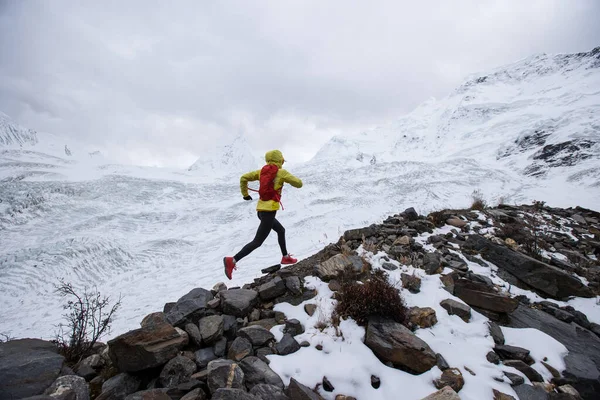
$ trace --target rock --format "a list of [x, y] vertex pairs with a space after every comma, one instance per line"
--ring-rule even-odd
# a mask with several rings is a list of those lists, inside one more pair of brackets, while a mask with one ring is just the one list
[[578, 391], [571, 385], [566, 384], [568, 385], [563, 385], [558, 387], [557, 389], [559, 393], [564, 393], [569, 394], [577, 398], [580, 398], [580, 395]]
[[216, 284], [215, 284], [211, 290], [211, 293], [215, 296], [219, 293], [227, 290], [227, 287], [225, 283], [224, 282], [220, 282]]
[[447, 311], [449, 315], [456, 315], [464, 321], [468, 323], [471, 317], [471, 308], [464, 304], [452, 299], [446, 299], [439, 303]]
[[315, 304], [305, 304], [304, 309], [308, 316], [313, 316], [317, 308], [317, 305]]
[[415, 209], [412, 207], [408, 208], [401, 214], [403, 215], [410, 221], [414, 221], [418, 220], [419, 216]]
[[95, 400], [123, 400], [129, 395], [136, 392], [139, 388], [141, 382], [140, 378], [134, 376], [127, 373], [121, 373], [107, 380], [102, 386], [102, 392]]
[[204, 391], [200, 388], [195, 389], [183, 396], [180, 400], [204, 400], [208, 399]]
[[440, 253], [425, 253], [423, 260], [423, 268], [428, 275], [436, 274], [441, 272], [443, 268]]
[[335, 400], [358, 400], [355, 397], [343, 395], [340, 394], [335, 397]]
[[579, 392], [584, 399], [593, 398], [594, 394], [600, 392], [600, 372], [597, 367], [600, 363], [600, 338], [589, 331], [574, 324], [568, 324], [558, 320], [543, 311], [520, 305], [517, 310], [511, 314], [509, 327], [518, 328], [532, 328], [537, 329], [549, 335], [561, 343], [568, 349], [569, 353], [565, 358], [566, 368], [562, 375], [577, 382], [572, 384]]
[[273, 273], [279, 271], [281, 268], [281, 264], [277, 264], [270, 267], [265, 268], [261, 270], [261, 273], [266, 274]]
[[187, 345], [189, 340], [187, 335], [184, 331], [178, 330], [167, 324], [163, 324], [158, 326], [142, 328], [128, 332], [113, 339], [108, 342], [110, 358], [114, 364], [120, 371], [129, 372], [133, 372], [165, 365], [171, 358], [175, 357], [180, 350]]
[[355, 272], [361, 272], [363, 268], [363, 262], [361, 258], [357, 256], [347, 256], [343, 254], [338, 254], [319, 264], [314, 267], [316, 275], [322, 280], [327, 281], [334, 279], [343, 274], [346, 269], [350, 269]]
[[505, 360], [503, 363], [505, 366], [512, 367], [516, 369], [527, 376], [532, 382], [544, 382], [543, 378], [536, 370], [532, 368], [524, 362], [520, 360]]
[[436, 358], [435, 354], [425, 342], [416, 336], [408, 329], [402, 325], [394, 321], [385, 319], [378, 317], [373, 317], [369, 319], [365, 340], [365, 344], [381, 359], [385, 362], [390, 362], [408, 369], [419, 374], [429, 370], [436, 365]]
[[286, 286], [284, 280], [279, 277], [275, 277], [275, 278], [265, 283], [258, 287], [258, 292], [261, 300], [266, 301], [271, 300], [282, 295], [286, 293]]
[[[589, 297], [594, 296], [591, 290], [578, 279], [557, 268], [505, 247], [494, 244], [479, 235], [470, 235], [464, 246], [469, 249], [477, 250], [481, 253], [484, 259], [494, 264], [499, 268], [508, 272], [522, 281], [546, 295], [556, 299], [564, 299], [570, 296]], [[524, 289], [529, 289], [529, 287], [524, 287]]]
[[514, 386], [513, 388], [517, 394], [520, 400], [548, 400], [548, 393], [544, 389], [525, 384], [523, 384], [518, 386]]
[[266, 363], [270, 365], [270, 361], [266, 356], [274, 354], [278, 354], [274, 348], [270, 347], [263, 347], [256, 350], [256, 356]]
[[284, 333], [288, 333], [292, 335], [293, 336], [304, 333], [305, 330], [301, 323], [296, 319], [288, 319], [285, 324]]
[[185, 324], [184, 329], [188, 335], [189, 338], [191, 342], [195, 345], [199, 347], [202, 345], [202, 339], [200, 331], [197, 325], [192, 323], [189, 323]]
[[493, 389], [494, 400], [516, 400], [514, 397], [498, 391], [499, 390]]
[[398, 269], [398, 268], [399, 267], [394, 264], [389, 262], [386, 262], [382, 263], [382, 268], [388, 271], [394, 271]]
[[468, 223], [468, 222], [458, 218], [451, 218], [446, 221], [446, 223], [449, 225], [459, 228], [461, 228], [467, 225]]
[[526, 349], [520, 347], [508, 345], [496, 345], [493, 350], [499, 355], [502, 360], [520, 360], [524, 362], [529, 365], [531, 365], [535, 362], [530, 355], [530, 351]]
[[199, 323], [199, 329], [202, 339], [203, 343], [206, 345], [211, 345], [215, 343], [221, 339], [223, 335], [224, 331], [224, 318], [220, 315], [210, 315], [212, 316], [207, 316], [201, 319]]
[[294, 353], [300, 349], [301, 347], [291, 334], [286, 333], [281, 340], [281, 341], [276, 344], [276, 350], [279, 355], [286, 355]]
[[437, 323], [437, 319], [436, 315], [435, 310], [429, 307], [422, 308], [418, 307], [411, 307], [408, 311], [408, 318], [411, 323], [421, 328], [427, 328], [431, 327]]
[[162, 389], [152, 389], [140, 391], [134, 393], [127, 396], [124, 400], [171, 400], [171, 397], [165, 392], [169, 389], [160, 388]]
[[[223, 336], [220, 340], [213, 345], [213, 351], [216, 356], [220, 358], [224, 357], [226, 353], [227, 347], [227, 339]], [[191, 358], [194, 359], [193, 355]]]
[[377, 233], [375, 229], [371, 227], [365, 227], [367, 228], [354, 229], [346, 231], [343, 236], [344, 236], [345, 241], [355, 240], [360, 241], [364, 238], [375, 236]]
[[412, 293], [419, 293], [420, 291], [421, 284], [421, 280], [422, 279], [417, 276], [403, 273], [402, 272], [401, 277], [403, 287], [410, 291]]
[[86, 381], [83, 377], [72, 375], [68, 375], [57, 378], [56, 381], [43, 393], [57, 400], [66, 400], [70, 399], [77, 400], [89, 400], [90, 396], [89, 387]]
[[420, 400], [461, 400], [457, 393], [451, 388], [451, 387], [447, 386], [438, 391], [427, 396]]
[[380, 387], [381, 383], [381, 381], [379, 377], [372, 375], [371, 376], [371, 386], [376, 389], [377, 389]]
[[258, 309], [256, 308], [252, 310], [248, 316], [248, 318], [250, 322], [254, 322], [260, 320], [261, 311]]
[[407, 235], [405, 235], [395, 240], [393, 243], [394, 246], [398, 245], [407, 246], [411, 244], [411, 237]]
[[289, 396], [285, 395], [282, 389], [276, 386], [267, 384], [257, 384], [256, 386], [255, 384], [249, 392], [260, 400], [289, 400]]
[[502, 331], [499, 325], [494, 322], [490, 321], [488, 322], [489, 330], [490, 334], [491, 334], [495, 344], [500, 345], [504, 345], [505, 341], [505, 339]]
[[97, 372], [105, 365], [105, 361], [99, 354], [95, 354], [88, 357], [83, 360], [76, 366], [75, 370], [78, 376], [82, 377], [87, 381], [89, 381], [99, 374]]
[[257, 357], [251, 356], [243, 359], [238, 366], [244, 371], [245, 382], [248, 389], [252, 389], [256, 384], [269, 384], [283, 389], [284, 385], [282, 379], [272, 370], [269, 367], [266, 363]]
[[140, 325], [142, 328], [147, 327], [151, 327], [159, 325], [166, 323], [169, 323], [166, 318], [166, 317], [165, 313], [161, 312], [156, 312], [150, 314], [143, 318], [143, 319]]
[[505, 371], [504, 374], [510, 381], [511, 382], [511, 386], [516, 386], [524, 384], [525, 380], [521, 375], [516, 374], [508, 372]]
[[207, 384], [211, 393], [214, 397], [215, 392], [220, 388], [244, 389], [244, 373], [237, 363], [230, 360], [219, 359], [212, 361], [208, 364], [208, 369]]
[[300, 280], [298, 276], [289, 276], [284, 279], [285, 285], [288, 291], [290, 291], [293, 295], [297, 295], [297, 296], [302, 294], [302, 285]]
[[268, 330], [272, 329], [275, 326], [280, 324], [273, 318], [267, 318], [269, 319], [264, 319], [249, 323], [248, 326], [260, 326]]
[[58, 354], [56, 345], [50, 342], [37, 339], [18, 339], [0, 343], [0, 399], [18, 399], [42, 394], [58, 377], [64, 364], [64, 357]]
[[257, 398], [251, 394], [241, 389], [227, 388], [220, 388], [214, 393], [211, 399], [214, 400], [257, 400]]
[[333, 392], [335, 389], [335, 388], [328, 379], [327, 377], [323, 377], [322, 382], [322, 386], [325, 391], [329, 392]]
[[491, 351], [487, 353], [486, 358], [488, 362], [498, 365], [500, 362], [500, 357], [493, 351]]
[[304, 385], [300, 383], [293, 378], [291, 378], [290, 383], [285, 392], [290, 399], [291, 400], [324, 400], [320, 395]]
[[183, 356], [177, 356], [170, 360], [161, 371], [159, 380], [163, 388], [171, 388], [176, 386], [191, 379], [191, 377], [196, 371], [196, 364], [188, 358]]
[[552, 374], [553, 378], [561, 378], [562, 376], [560, 372], [558, 370], [547, 363], [543, 361], [541, 361], [541, 364]]
[[183, 324], [189, 319], [198, 318], [202, 316], [207, 307], [207, 303], [214, 298], [211, 292], [202, 288], [195, 288], [187, 294], [179, 299], [166, 315], [166, 319], [171, 325], [176, 326]]
[[207, 368], [208, 364], [212, 361], [218, 358], [214, 353], [214, 349], [210, 348], [204, 348], [199, 350], [194, 353], [195, 359], [196, 364], [198, 369], [202, 369]]
[[289, 293], [276, 299], [275, 300], [275, 304], [284, 303], [289, 303], [290, 305], [297, 306], [306, 301], [316, 297], [317, 293], [316, 290], [304, 290], [301, 295], [294, 295]]
[[230, 347], [228, 353], [228, 358], [235, 361], [240, 361], [244, 358], [252, 354], [253, 348], [252, 343], [248, 339], [241, 337], [237, 337], [233, 342]]
[[490, 288], [483, 284], [474, 282], [464, 279], [459, 279], [454, 282], [454, 294], [470, 306], [478, 307], [490, 311], [504, 313], [509, 313], [515, 310], [518, 305], [518, 300], [499, 293], [494, 293]]
[[274, 336], [271, 332], [264, 328], [260, 326], [251, 326], [240, 329], [237, 336], [245, 338], [251, 342], [254, 347], [260, 347], [265, 346], [269, 342], [275, 340]]
[[255, 290], [241, 289], [231, 289], [221, 293], [221, 306], [224, 313], [243, 318], [249, 314], [258, 300], [258, 294]]
[[449, 368], [444, 370], [440, 379], [436, 379], [434, 383], [437, 389], [441, 389], [447, 386], [451, 387], [454, 391], [458, 393], [462, 389], [464, 385], [464, 379], [459, 369], [455, 368]]
[[436, 356], [436, 364], [438, 368], [442, 371], [446, 370], [446, 369], [450, 368], [449, 365], [443, 356], [439, 353], [437, 353]]
[[329, 289], [334, 292], [340, 291], [342, 287], [338, 280], [333, 279], [329, 282], [328, 287]]

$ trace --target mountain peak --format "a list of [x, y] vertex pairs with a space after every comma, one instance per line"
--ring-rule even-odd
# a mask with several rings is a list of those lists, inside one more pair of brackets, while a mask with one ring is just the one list
[[20, 126], [4, 113], [0, 112], [0, 146], [6, 146], [17, 145], [22, 146], [25, 144], [34, 145], [38, 144], [38, 140], [36, 131]]
[[241, 132], [230, 142], [223, 144], [219, 144], [208, 150], [192, 165], [188, 169], [188, 171], [197, 171], [209, 176], [222, 176], [239, 173], [243, 173], [258, 168], [260, 161], [253, 153], [246, 137]]

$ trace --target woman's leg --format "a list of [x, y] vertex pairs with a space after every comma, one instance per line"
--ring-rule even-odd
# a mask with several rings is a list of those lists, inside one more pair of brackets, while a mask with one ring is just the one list
[[268, 236], [273, 226], [275, 220], [275, 216], [276, 212], [262, 211], [258, 211], [257, 215], [261, 222], [258, 228], [254, 239], [243, 247], [234, 257], [234, 259], [236, 262], [240, 260], [262, 245], [262, 244]]
[[278, 237], [278, 242], [283, 256], [284, 256], [288, 255], [287, 248], [286, 249], [285, 229], [280, 222], [276, 219], [274, 219], [272, 229], [277, 233]]

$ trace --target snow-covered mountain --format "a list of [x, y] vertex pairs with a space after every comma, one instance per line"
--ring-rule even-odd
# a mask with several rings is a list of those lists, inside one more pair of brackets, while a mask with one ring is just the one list
[[265, 162], [254, 155], [246, 138], [243, 134], [238, 134], [231, 143], [217, 145], [214, 149], [205, 152], [188, 170], [207, 177], [212, 177], [219, 178], [231, 175], [238, 175], [259, 168]]
[[17, 145], [21, 146], [24, 145], [34, 145], [38, 143], [37, 133], [33, 130], [24, 128], [16, 124], [4, 113], [0, 112], [0, 146]]
[[332, 138], [316, 155], [313, 162], [343, 158], [354, 165], [364, 165], [369, 163], [413, 160], [427, 162], [468, 158], [489, 167], [514, 170], [525, 176], [543, 177], [563, 175], [566, 181], [592, 186], [600, 186], [600, 46], [590, 52], [564, 55], [542, 55], [534, 56], [484, 74], [474, 75], [447, 97], [438, 101], [432, 99], [424, 103], [413, 112], [389, 124], [373, 130], [350, 136], [345, 135]]
[[[123, 303], [113, 327], [116, 334], [136, 327], [141, 318], [196, 287], [209, 287], [223, 279], [222, 256], [232, 255], [254, 236], [257, 225], [255, 202], [242, 201], [236, 174], [260, 167], [263, 161], [255, 159], [243, 137], [203, 158], [186, 171], [115, 165], [97, 158], [63, 140], [41, 139], [39, 143], [33, 146], [8, 145], [0, 148], [0, 332], [15, 337], [36, 336], [51, 337], [63, 311], [53, 287], [61, 277], [79, 287], [94, 285], [113, 298], [124, 295]], [[597, 50], [585, 54], [533, 57], [485, 74], [474, 76], [443, 100], [429, 100], [408, 115], [372, 131], [331, 139], [311, 161], [290, 170], [305, 182], [301, 190], [286, 186], [283, 193], [284, 210], [277, 215], [287, 230], [289, 251], [303, 259], [335, 240], [347, 229], [368, 225], [412, 206], [421, 214], [445, 208], [469, 207], [475, 189], [490, 203], [528, 203], [535, 199], [546, 201], [550, 206], [599, 208], [600, 188], [599, 132], [600, 76]], [[276, 237], [270, 236], [262, 247], [240, 262], [232, 283], [240, 286], [260, 275], [260, 269], [280, 261]]]

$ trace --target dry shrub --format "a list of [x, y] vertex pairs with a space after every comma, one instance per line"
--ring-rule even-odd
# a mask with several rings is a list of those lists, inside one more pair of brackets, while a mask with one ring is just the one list
[[407, 308], [397, 288], [389, 283], [387, 277], [387, 273], [381, 270], [375, 270], [371, 275], [370, 279], [362, 284], [354, 281], [349, 281], [342, 283], [341, 289], [338, 293], [338, 302], [336, 306], [335, 313], [336, 318], [342, 317], [345, 318], [350, 317], [356, 321], [359, 325], [366, 326], [370, 316], [380, 316], [391, 319], [403, 324], [406, 320]]
[[487, 204], [483, 197], [483, 196], [482, 192], [478, 189], [473, 191], [471, 196], [473, 200], [472, 204], [470, 208], [472, 210], [480, 210], [480, 211], [484, 210], [487, 206]]
[[447, 216], [446, 212], [442, 211], [437, 211], [430, 213], [427, 218], [428, 220], [432, 222], [435, 226], [440, 227], [444, 226], [446, 223]]

